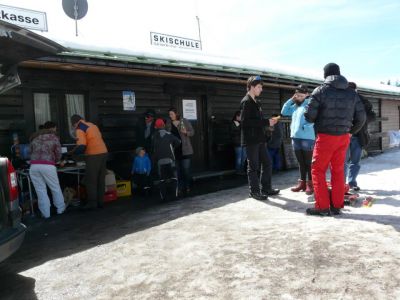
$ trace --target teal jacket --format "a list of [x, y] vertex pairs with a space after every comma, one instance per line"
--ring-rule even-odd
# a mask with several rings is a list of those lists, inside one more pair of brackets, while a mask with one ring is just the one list
[[309, 122], [305, 120], [304, 113], [310, 101], [310, 98], [306, 98], [300, 106], [297, 105], [292, 99], [287, 100], [283, 106], [281, 112], [282, 116], [288, 116], [292, 118], [290, 129], [291, 129], [291, 138], [306, 139], [311, 140], [315, 140], [314, 124]]

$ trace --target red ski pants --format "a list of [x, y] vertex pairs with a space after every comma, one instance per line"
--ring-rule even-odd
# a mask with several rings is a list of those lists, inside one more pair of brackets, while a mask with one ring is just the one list
[[319, 133], [317, 137], [314, 149], [312, 163], [312, 178], [316, 203], [315, 204], [315, 208], [320, 209], [328, 209], [330, 206], [330, 198], [326, 181], [326, 170], [330, 164], [332, 193], [331, 196], [334, 208], [342, 208], [344, 203], [345, 184], [344, 179], [344, 164], [347, 150], [350, 140], [350, 135], [348, 134], [337, 136]]

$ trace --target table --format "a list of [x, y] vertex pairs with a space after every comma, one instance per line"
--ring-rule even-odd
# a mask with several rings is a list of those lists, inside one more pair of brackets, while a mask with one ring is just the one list
[[[28, 185], [29, 197], [31, 209], [31, 215], [34, 216], [33, 203], [33, 199], [32, 186], [31, 179], [29, 174], [29, 170], [28, 168], [26, 169], [22, 169], [16, 170], [19, 185], [21, 190], [23, 190], [24, 184], [24, 179], [27, 181]], [[80, 175], [84, 173], [86, 167], [85, 164], [82, 164], [78, 165], [66, 166], [57, 168], [57, 172], [60, 173], [77, 175], [77, 197], [79, 201], [79, 191], [80, 179]]]

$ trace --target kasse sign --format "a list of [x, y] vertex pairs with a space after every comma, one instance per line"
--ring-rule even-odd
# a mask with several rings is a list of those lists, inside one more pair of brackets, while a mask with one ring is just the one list
[[46, 13], [14, 7], [3, 5], [0, 4], [0, 20], [17, 25], [24, 28], [43, 31], [47, 31], [48, 30], [47, 26], [47, 22]]
[[150, 32], [151, 44], [157, 46], [161, 46], [175, 48], [189, 49], [196, 50], [201, 50], [201, 41], [180, 37], [164, 34], [152, 32]]

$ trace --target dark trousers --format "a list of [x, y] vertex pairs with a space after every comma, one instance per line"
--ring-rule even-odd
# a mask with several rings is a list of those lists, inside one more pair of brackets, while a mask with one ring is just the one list
[[271, 182], [272, 168], [271, 159], [267, 150], [265, 142], [259, 144], [247, 145], [248, 173], [248, 179], [250, 191], [254, 193], [260, 192], [260, 186], [262, 191], [267, 191], [271, 189]]
[[133, 182], [136, 184], [138, 191], [143, 192], [144, 188], [150, 187], [151, 185], [151, 176], [146, 174], [141, 174], [135, 173], [133, 176]]
[[86, 161], [85, 180], [87, 196], [87, 206], [91, 207], [102, 206], [104, 201], [105, 187], [106, 164], [107, 158], [107, 153], [103, 154], [91, 155], [86, 156]]
[[184, 159], [180, 159], [176, 160], [176, 165], [178, 180], [178, 184], [179, 188], [181, 191], [185, 191], [190, 188], [191, 182], [192, 180], [190, 166], [191, 168], [191, 158], [182, 158]]
[[280, 149], [281, 148], [269, 148], [268, 146], [268, 151], [272, 161], [272, 167], [274, 171], [279, 171], [281, 167]]

